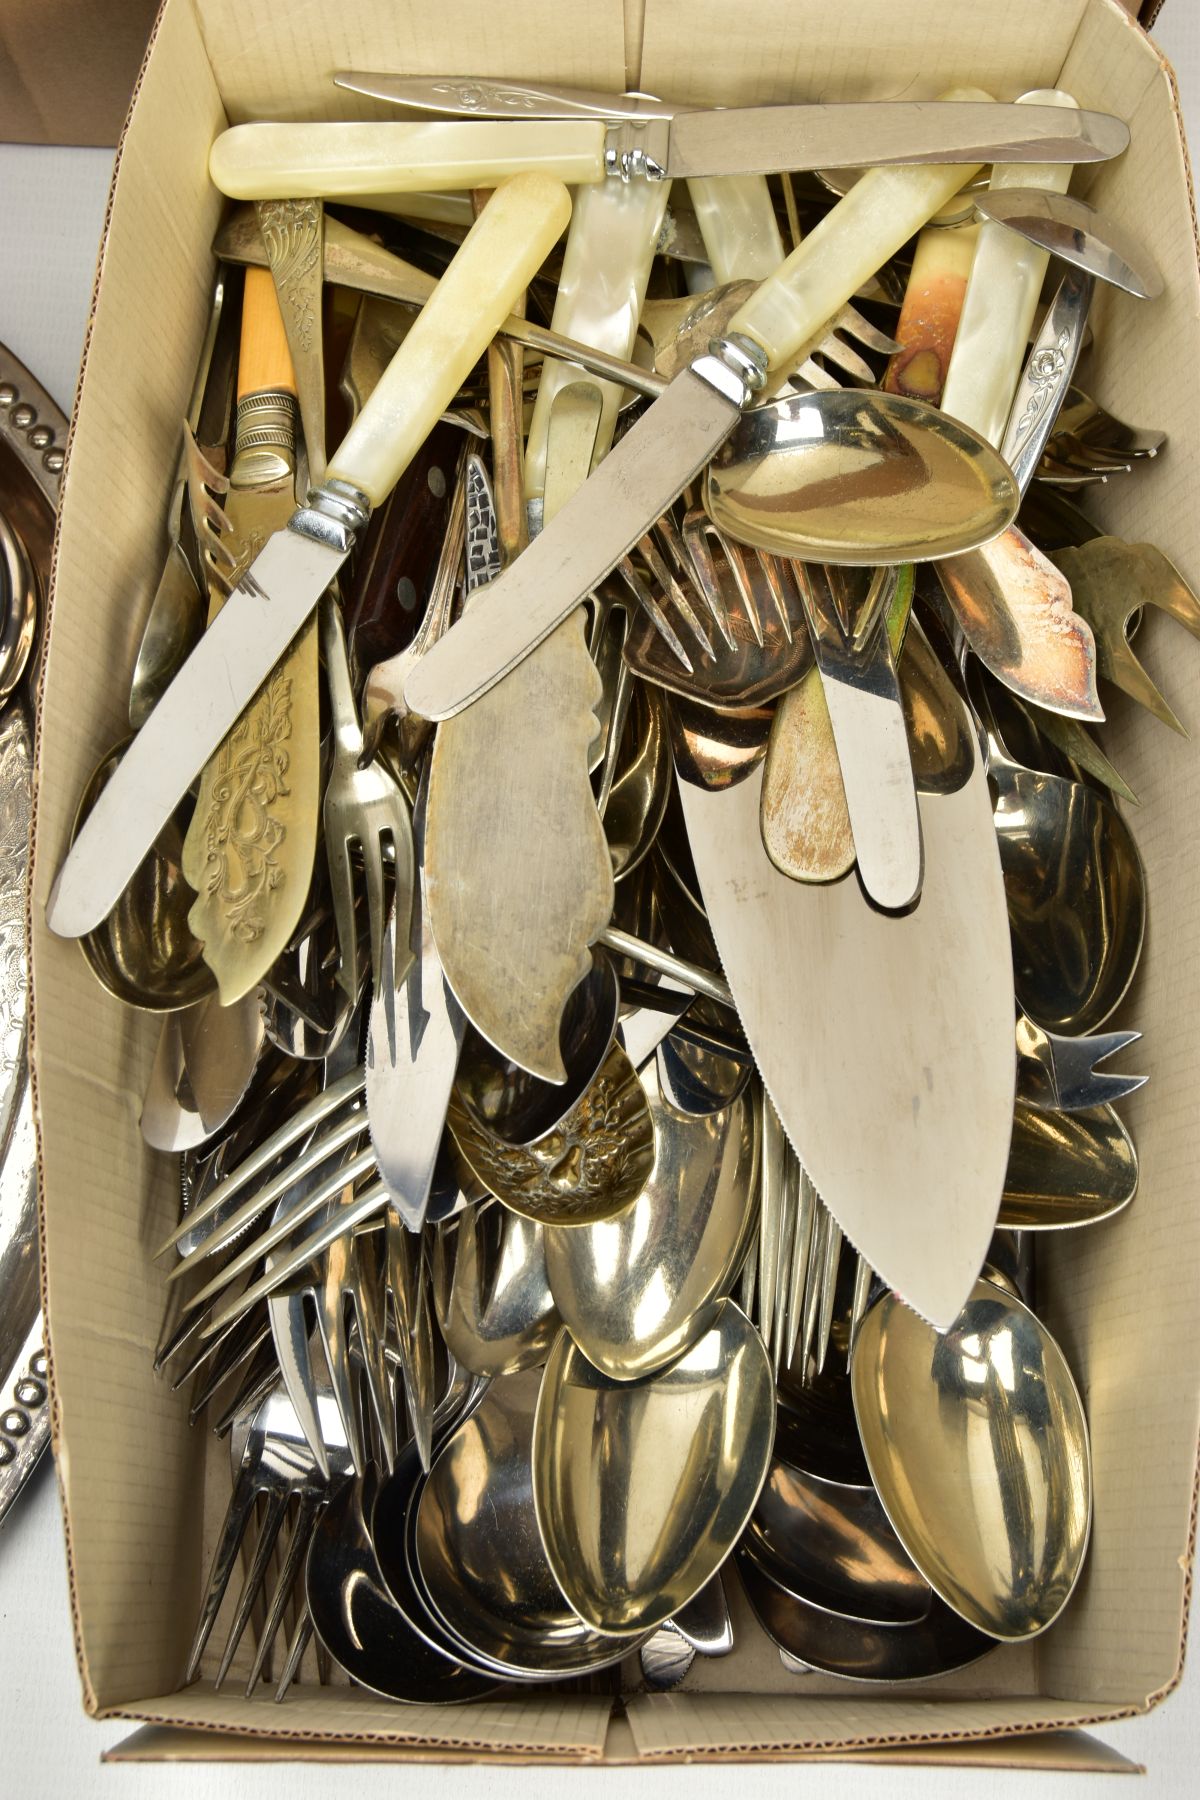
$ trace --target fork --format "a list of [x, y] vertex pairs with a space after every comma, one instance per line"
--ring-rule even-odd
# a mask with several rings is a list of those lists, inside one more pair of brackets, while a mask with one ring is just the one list
[[[225, 1641], [216, 1678], [218, 1688], [226, 1677], [256, 1603], [265, 1590], [270, 1560], [290, 1506], [296, 1501], [295, 1517], [252, 1666], [249, 1688], [256, 1682], [277, 1632], [318, 1516], [330, 1496], [331, 1486], [319, 1469], [292, 1404], [281, 1385], [274, 1386], [249, 1417], [234, 1422], [234, 1450], [245, 1425], [245, 1435], [232, 1492], [208, 1576], [184, 1681], [194, 1680], [230, 1581], [232, 1570], [247, 1536], [258, 1500], [264, 1503], [254, 1547]], [[320, 1396], [320, 1424], [333, 1481], [351, 1477], [352, 1469], [341, 1421], [331, 1395]]]
[[401, 788], [378, 760], [366, 760], [363, 734], [353, 693], [343, 621], [333, 592], [327, 592], [321, 603], [321, 635], [332, 718], [333, 758], [324, 799], [323, 825], [335, 920], [341, 953], [338, 982], [353, 999], [357, 992], [358, 962], [352, 846], [357, 844], [362, 860], [370, 923], [372, 980], [378, 990], [383, 976], [383, 942], [388, 913], [384, 860], [384, 841], [391, 845], [396, 910], [395, 969], [386, 976], [398, 986], [407, 971], [414, 872], [414, 849], [409, 811]]

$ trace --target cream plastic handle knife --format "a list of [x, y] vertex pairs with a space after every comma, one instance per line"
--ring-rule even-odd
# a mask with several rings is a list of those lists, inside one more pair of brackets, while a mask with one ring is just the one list
[[561, 182], [537, 172], [515, 175], [498, 188], [439, 283], [435, 300], [423, 309], [329, 465], [328, 476], [360, 490], [376, 506], [390, 491], [564, 229], [570, 210], [570, 196]]
[[[1002, 226], [989, 221], [982, 224], [941, 401], [942, 411], [979, 431], [995, 448], [1001, 444], [1024, 358], [1035, 309], [1049, 260], [1048, 253]], [[990, 183], [991, 189], [1019, 186], [1066, 193], [1072, 171], [1068, 164], [1010, 164], [995, 166]], [[1078, 108], [1078, 102], [1060, 90], [1036, 90], [1021, 96], [1017, 104]]]
[[[624, 359], [630, 357], [671, 184], [637, 179], [577, 189], [551, 328], [586, 345]], [[552, 409], [560, 389], [581, 377], [577, 365], [544, 362], [525, 452], [525, 492], [529, 500], [543, 496], [546, 480], [546, 447]], [[600, 382], [601, 410], [593, 451], [593, 462], [600, 460], [612, 443], [622, 390], [618, 383]]]
[[605, 174], [606, 126], [602, 120], [586, 119], [519, 122], [482, 120], [357, 123], [256, 123], [234, 126], [214, 140], [208, 170], [217, 189], [234, 199], [334, 198], [493, 186], [506, 176], [522, 172], [539, 172], [572, 184], [600, 182]]

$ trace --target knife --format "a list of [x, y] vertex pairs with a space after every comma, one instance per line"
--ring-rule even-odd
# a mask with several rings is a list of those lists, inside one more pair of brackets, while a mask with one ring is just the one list
[[536, 119], [524, 124], [476, 119], [399, 122], [248, 123], [231, 127], [213, 142], [208, 170], [215, 186], [230, 198], [259, 200], [283, 193], [300, 198], [338, 199], [488, 186], [514, 173], [535, 169], [577, 185], [642, 175], [657, 180], [838, 167], [940, 165], [950, 158], [978, 165], [988, 162], [1099, 162], [1125, 150], [1129, 129], [1112, 115], [1013, 107], [983, 98], [959, 102], [860, 103], [725, 109], [607, 125], [602, 119]]
[[504, 183], [471, 231], [362, 412], [330, 462], [326, 482], [263, 548], [148, 720], [74, 842], [47, 901], [47, 924], [61, 936], [81, 936], [108, 914], [176, 803], [286, 650], [347, 558], [373, 507], [385, 498], [565, 227], [570, 209], [570, 195], [556, 179], [530, 172]]
[[[482, 105], [473, 117], [401, 123], [259, 123], [234, 126], [215, 140], [209, 168], [216, 186], [233, 198], [314, 197], [480, 186], [533, 165], [575, 183], [641, 174], [668, 179], [921, 162], [1103, 161], [1125, 150], [1129, 129], [1111, 114], [1079, 112], [1069, 118], [1049, 106], [1039, 116], [974, 91], [931, 101], [777, 105], [691, 111], [663, 101], [637, 100], [635, 112], [613, 118], [623, 105], [611, 96], [584, 94], [584, 107], [574, 112], [539, 89], [517, 118], [503, 105], [497, 122]], [[374, 96], [429, 108], [406, 78], [342, 76], [341, 84], [368, 82]], [[448, 93], [446, 111], [460, 113], [460, 102]], [[552, 104], [561, 116], [538, 118]], [[447, 84], [434, 79], [425, 93]]]
[[410, 710], [428, 718], [446, 718], [476, 700], [549, 635], [665, 512], [727, 437], [771, 370], [780, 367], [818, 332], [859, 287], [969, 179], [973, 170], [959, 165], [869, 170], [733, 316], [725, 336], [675, 378], [521, 557], [491, 585], [486, 606], [467, 613], [411, 671], [404, 690]]
[[[217, 980], [222, 1005], [228, 1007], [255, 988], [291, 940], [308, 896], [316, 850], [320, 795], [317, 649], [315, 624], [311, 619], [204, 770], [195, 810], [183, 844], [182, 869], [197, 894], [188, 921]], [[266, 270], [247, 269], [242, 310], [235, 448], [223, 510], [230, 527], [219, 543], [230, 559], [226, 576], [209, 557], [211, 621], [224, 606], [227, 592], [267, 538], [286, 525], [295, 508], [294, 482], [296, 423], [295, 377], [274, 282]]]
[[977, 752], [970, 777], [956, 793], [918, 796], [926, 859], [921, 904], [903, 918], [876, 913], [851, 880], [812, 886], [777, 872], [763, 849], [759, 827], [762, 763], [732, 787], [711, 790], [676, 765], [688, 837], [714, 937], [755, 1062], [797, 1155], [845, 1234], [881, 1277], [941, 1330], [952, 1324], [984, 1260], [1002, 1196], [1009, 1152], [1015, 1079], [1011, 948], [986, 770]]

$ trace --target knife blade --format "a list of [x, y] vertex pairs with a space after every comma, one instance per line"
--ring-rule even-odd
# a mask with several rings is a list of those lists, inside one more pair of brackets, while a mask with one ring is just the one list
[[461, 247], [442, 280], [331, 462], [326, 483], [259, 554], [142, 729], [74, 842], [46, 903], [47, 924], [60, 936], [80, 936], [96, 926], [110, 910], [177, 802], [296, 636], [347, 557], [371, 510], [384, 499], [565, 227], [571, 204], [565, 186], [548, 177], [529, 173], [504, 183]]
[[742, 108], [701, 109], [643, 94], [618, 96], [591, 90], [445, 77], [423, 77], [344, 71], [333, 76], [337, 86], [420, 112], [460, 119], [524, 121], [586, 119], [639, 128], [661, 122], [667, 132], [647, 137], [647, 145], [665, 143], [665, 154], [654, 157], [658, 172], [669, 179], [925, 161], [1099, 161], [1120, 153], [1130, 141], [1127, 127], [1112, 115], [1080, 113], [1068, 120], [1049, 105], [1036, 120], [1029, 109], [987, 99], [774, 104]]
[[983, 1262], [1004, 1190], [1015, 1083], [1011, 949], [986, 771], [977, 753], [970, 778], [957, 793], [918, 797], [926, 860], [921, 905], [903, 918], [872, 911], [853, 881], [807, 886], [778, 873], [763, 851], [759, 823], [762, 764], [731, 788], [711, 790], [687, 778], [683, 761], [677, 764], [688, 836], [713, 934], [754, 1058], [796, 1153], [845, 1234], [883, 1279], [940, 1329], [951, 1325]]
[[869, 170], [733, 316], [723, 340], [681, 372], [514, 564], [490, 587], [486, 606], [472, 609], [423, 657], [406, 679], [405, 696], [410, 710], [432, 720], [452, 716], [483, 694], [555, 629], [663, 514], [724, 441], [770, 368], [777, 367], [814, 336], [862, 284], [970, 177], [970, 168], [945, 166]]

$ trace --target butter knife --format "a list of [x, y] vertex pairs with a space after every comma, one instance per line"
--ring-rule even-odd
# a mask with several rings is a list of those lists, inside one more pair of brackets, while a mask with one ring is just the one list
[[537, 173], [506, 181], [472, 229], [381, 381], [329, 464], [326, 482], [260, 552], [145, 724], [72, 846], [47, 901], [46, 923], [61, 936], [82, 936], [107, 915], [177, 802], [296, 636], [351, 552], [356, 536], [395, 483], [566, 226], [571, 200], [562, 183]]

